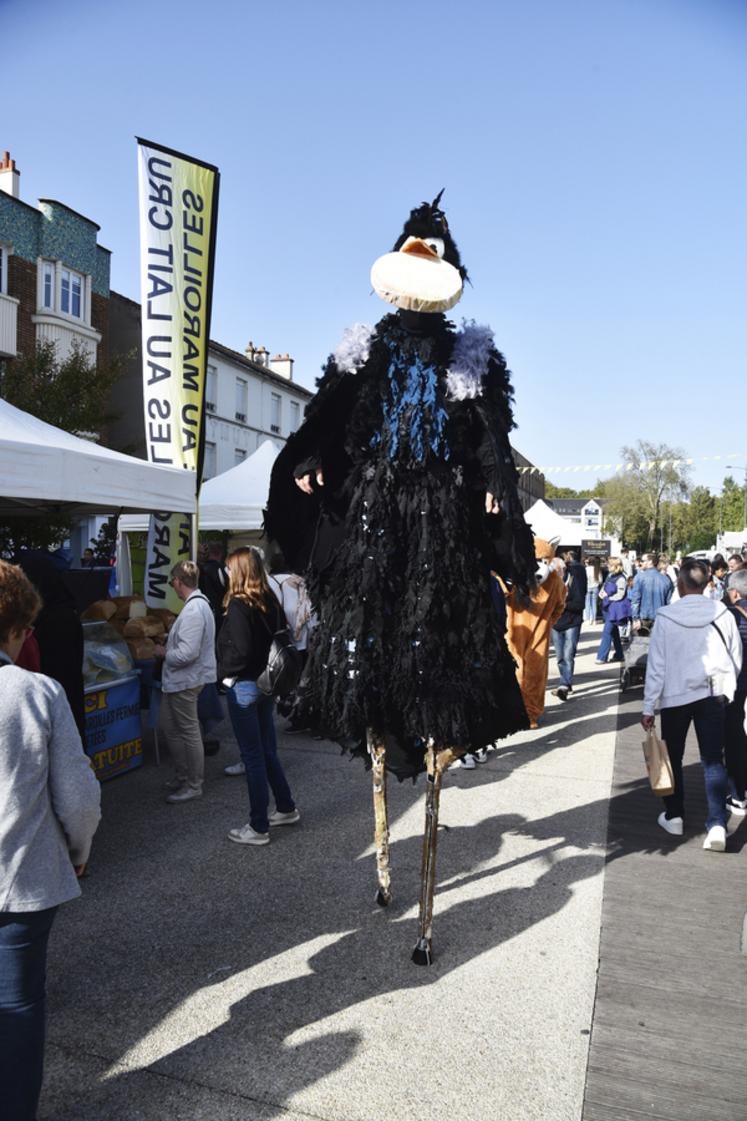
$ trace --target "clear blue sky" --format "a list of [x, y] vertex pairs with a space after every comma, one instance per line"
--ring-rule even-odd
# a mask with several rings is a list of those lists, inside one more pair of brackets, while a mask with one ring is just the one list
[[[133, 0], [115, 5], [93, 0], [0, 0], [0, 41], [3, 46], [0, 146], [18, 160], [23, 198], [56, 197], [101, 224], [100, 241], [112, 250], [112, 288], [139, 299], [136, 134], [216, 163], [222, 173], [212, 337], [241, 351], [249, 339], [295, 356], [298, 380], [310, 387], [346, 324], [378, 320], [387, 308], [370, 291], [368, 272], [374, 258], [391, 247], [410, 208], [445, 187], [444, 205], [474, 284], [452, 314], [490, 323], [514, 373], [518, 447], [536, 463], [573, 464], [617, 461], [621, 445], [643, 438], [682, 447], [691, 457], [747, 451], [747, 419], [743, 395], [747, 333], [747, 65], [747, 4], [738, 0], [471, 0], [253, 3]], [[717, 464], [696, 464], [694, 480], [718, 488], [724, 472]], [[557, 484], [592, 485], [595, 474], [550, 475]]]

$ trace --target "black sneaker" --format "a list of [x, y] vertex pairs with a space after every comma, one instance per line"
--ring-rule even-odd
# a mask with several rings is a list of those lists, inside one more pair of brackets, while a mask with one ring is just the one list
[[569, 688], [562, 685], [551, 691], [552, 695], [556, 696], [562, 701], [567, 701], [569, 693]]

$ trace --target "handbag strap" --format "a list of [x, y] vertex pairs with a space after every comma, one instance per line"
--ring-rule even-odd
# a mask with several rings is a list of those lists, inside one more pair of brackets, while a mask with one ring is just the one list
[[271, 629], [266, 617], [266, 613], [259, 609], [260, 617], [271, 638], [272, 639], [277, 632], [287, 629], [287, 620], [285, 628], [282, 625], [281, 613], [282, 609], [278, 603], [277, 605], [277, 626], [274, 631]]
[[714, 627], [719, 636], [738, 675], [740, 671], [726, 641], [725, 637], [713, 619], [710, 625]]

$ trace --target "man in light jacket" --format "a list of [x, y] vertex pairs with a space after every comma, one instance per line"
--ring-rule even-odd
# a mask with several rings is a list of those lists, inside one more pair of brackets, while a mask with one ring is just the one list
[[688, 557], [683, 563], [678, 578], [679, 600], [658, 610], [650, 644], [646, 673], [642, 725], [647, 731], [653, 727], [655, 707], [660, 706], [662, 736], [667, 746], [675, 781], [674, 793], [664, 799], [665, 809], [658, 817], [658, 824], [671, 835], [682, 836], [684, 823], [683, 758], [688, 727], [694, 723], [704, 773], [708, 808], [704, 850], [725, 851], [726, 835], [728, 778], [724, 763], [725, 714], [727, 706], [734, 696], [742, 659], [742, 643], [732, 615], [723, 605], [703, 596], [709, 577], [709, 568], [704, 562]]
[[198, 589], [199, 569], [193, 561], [182, 561], [172, 568], [170, 583], [184, 605], [169, 633], [166, 646], [156, 646], [156, 654], [164, 658], [162, 676], [162, 701], [159, 724], [170, 750], [176, 774], [166, 801], [170, 803], [182, 803], [201, 796], [204, 774], [204, 749], [200, 732], [197, 708], [198, 697], [204, 685], [215, 682], [217, 678], [215, 647], [215, 621], [209, 601]]

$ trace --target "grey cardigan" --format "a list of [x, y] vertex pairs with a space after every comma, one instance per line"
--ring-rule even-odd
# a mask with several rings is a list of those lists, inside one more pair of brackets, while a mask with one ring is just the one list
[[205, 596], [195, 589], [187, 598], [181, 611], [169, 632], [162, 673], [162, 692], [173, 693], [215, 682], [217, 678], [215, 646], [215, 622], [213, 612]]
[[0, 911], [41, 911], [81, 895], [73, 867], [87, 862], [93, 836], [100, 820], [100, 788], [81, 743], [74, 719], [62, 687], [49, 677], [18, 668], [0, 650]]

